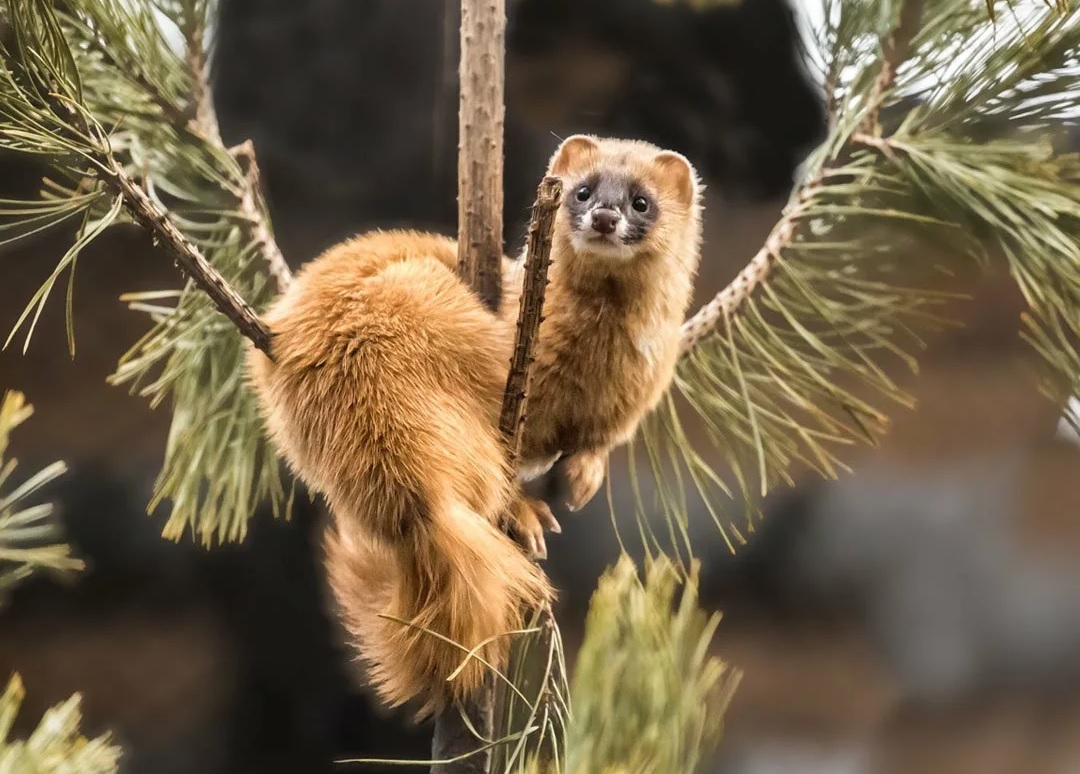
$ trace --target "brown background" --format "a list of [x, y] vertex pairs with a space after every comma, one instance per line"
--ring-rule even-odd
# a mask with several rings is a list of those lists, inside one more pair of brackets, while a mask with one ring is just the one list
[[[1080, 451], [1053, 438], [1058, 409], [1039, 396], [1017, 329], [1022, 302], [1006, 276], [967, 281], [974, 298], [955, 307], [966, 328], [935, 338], [909, 383], [919, 407], [899, 412], [884, 447], [852, 454], [856, 475], [838, 484], [776, 494], [752, 543], [732, 558], [702, 513], [696, 521], [708, 602], [724, 610], [716, 650], [746, 673], [731, 709], [724, 743], [709, 771], [749, 774], [791, 772], [1067, 772], [1080, 765], [1075, 675], [1080, 634], [1080, 527]], [[161, 516], [142, 513], [162, 454], [168, 415], [104, 383], [119, 355], [144, 330], [145, 320], [118, 302], [120, 292], [176, 286], [177, 272], [137, 229], [121, 226], [86, 251], [75, 282], [77, 357], [66, 357], [62, 299], [49, 305], [26, 357], [15, 346], [0, 355], [0, 387], [24, 390], [38, 412], [13, 443], [25, 471], [61, 457], [73, 468], [55, 493], [71, 538], [92, 567], [75, 586], [31, 581], [14, 596], [0, 626], [0, 671], [20, 670], [28, 687], [27, 719], [76, 690], [84, 693], [89, 730], [113, 728], [127, 751], [125, 772], [330, 772], [334, 758], [359, 755], [425, 755], [428, 733], [375, 712], [353, 683], [335, 625], [323, 612], [317, 555], [318, 509], [302, 503], [290, 525], [260, 515], [246, 544], [209, 552], [159, 539]], [[793, 65], [790, 34], [780, 2], [744, 0], [744, 8], [694, 18], [640, 1], [522, 0], [511, 4], [507, 153], [508, 244], [516, 246], [538, 172], [558, 136], [581, 129], [644, 137], [687, 152], [711, 184], [699, 301], [715, 293], [759, 246], [781, 207], [794, 160], [821, 128], [812, 93]], [[279, 241], [294, 267], [339, 237], [370, 226], [403, 223], [453, 231], [456, 89], [453, 15], [433, 0], [330, 1], [226, 0], [216, 86], [223, 128], [233, 140], [254, 136], [267, 180]], [[564, 635], [573, 648], [594, 578], [615, 555], [608, 518], [599, 499], [580, 515], [561, 514], [565, 534], [551, 541], [550, 571], [562, 590]], [[0, 327], [5, 333], [67, 242], [60, 233], [1, 251]], [[34, 190], [36, 170], [2, 158], [0, 180], [5, 195]], [[626, 477], [615, 464], [615, 491], [625, 497]]]

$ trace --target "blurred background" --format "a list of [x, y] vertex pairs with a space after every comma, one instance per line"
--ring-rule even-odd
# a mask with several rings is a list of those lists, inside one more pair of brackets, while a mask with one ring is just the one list
[[[975, 293], [953, 310], [966, 327], [933, 338], [916, 377], [900, 375], [919, 402], [915, 411], [899, 410], [885, 446], [853, 453], [854, 474], [834, 484], [811, 480], [772, 496], [750, 544], [731, 555], [704, 512], [696, 515], [696, 548], [704, 563], [704, 601], [724, 612], [715, 649], [745, 675], [729, 711], [724, 743], [706, 771], [722, 774], [909, 772], [1080, 772], [1080, 449], [1054, 436], [1059, 410], [1039, 396], [1030, 355], [1017, 334], [1022, 301], [1005, 275], [955, 280]], [[137, 228], [118, 227], [93, 245], [80, 262], [75, 295], [78, 355], [67, 357], [62, 303], [49, 304], [28, 355], [14, 348], [0, 354], [0, 388], [22, 389], [38, 411], [12, 440], [25, 471], [61, 458], [72, 468], [53, 491], [69, 538], [90, 569], [73, 584], [40, 578], [21, 585], [0, 615], [0, 674], [21, 671], [29, 693], [23, 723], [77, 690], [84, 694], [87, 733], [113, 728], [125, 751], [126, 774], [218, 774], [379, 771], [332, 763], [347, 756], [426, 757], [432, 730], [379, 710], [365, 697], [335, 621], [326, 614], [318, 538], [324, 513], [302, 496], [288, 524], [260, 513], [245, 544], [210, 550], [161, 540], [162, 515], [144, 513], [164, 447], [168, 415], [104, 383], [120, 354], [143, 332], [146, 320], [117, 301], [121, 292], [176, 287], [178, 274]], [[825, 131], [817, 93], [798, 65], [793, 10], [782, 0], [744, 0], [736, 7], [698, 12], [649, 0], [510, 0], [507, 71], [506, 247], [517, 250], [541, 170], [560, 137], [580, 131], [644, 138], [687, 154], [707, 180], [706, 241], [697, 302], [712, 297], [759, 247], [785, 200], [796, 164]], [[406, 225], [455, 232], [457, 3], [436, 0], [222, 0], [214, 89], [225, 141], [255, 140], [280, 245], [294, 268], [344, 236], [374, 226]], [[564, 534], [550, 538], [548, 569], [561, 590], [559, 614], [572, 660], [596, 577], [617, 554], [605, 502], [599, 497], [581, 514], [559, 513]], [[53, 233], [2, 252], [0, 330], [9, 328], [68, 242], [69, 234]], [[0, 155], [0, 197], [36, 191], [40, 170]], [[612, 465], [616, 502], [629, 496], [622, 458]], [[561, 503], [558, 476], [543, 485]]]

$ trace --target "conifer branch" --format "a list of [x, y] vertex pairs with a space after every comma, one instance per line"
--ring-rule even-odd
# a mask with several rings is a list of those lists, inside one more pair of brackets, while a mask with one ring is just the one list
[[155, 242], [166, 248], [183, 272], [210, 297], [216, 308], [230, 320], [242, 334], [270, 358], [270, 331], [254, 310], [232, 287], [170, 219], [112, 157], [102, 158], [102, 163], [111, 165], [112, 180], [118, 192], [123, 196], [126, 207], [135, 221], [152, 235]]
[[[241, 181], [235, 192], [239, 213], [248, 223], [249, 235], [276, 281], [279, 292], [283, 292], [291, 282], [292, 273], [271, 231], [261, 184], [261, 177], [253, 142], [249, 139], [226, 150], [241, 166]], [[215, 147], [225, 149], [214, 104], [210, 80], [210, 63], [205, 42], [205, 18], [197, 15], [187, 20], [184, 31], [188, 66], [192, 75], [193, 89], [192, 100], [195, 110], [195, 116], [188, 126]]]
[[[790, 245], [795, 235], [795, 222], [802, 209], [798, 207], [785, 213], [771, 231], [764, 245], [738, 274], [734, 280], [683, 324], [679, 358], [685, 357], [701, 339], [707, 336], [735, 314], [742, 303], [764, 283], [782, 251]], [[879, 136], [881, 129], [879, 122], [880, 107], [895, 84], [897, 71], [908, 55], [912, 38], [918, 31], [922, 13], [923, 0], [903, 0], [900, 5], [898, 22], [881, 43], [881, 64], [868, 98], [868, 108], [856, 136], [850, 142], [865, 143], [867, 136]], [[836, 106], [835, 89], [836, 61], [830, 65], [826, 80], [828, 112], [831, 118]], [[797, 191], [797, 201], [804, 202], [813, 196], [813, 188], [822, 182], [825, 172], [821, 171]]]
[[881, 65], [868, 99], [868, 110], [860, 128], [861, 132], [880, 136], [881, 129], [879, 119], [881, 107], [895, 83], [898, 69], [908, 55], [912, 39], [918, 31], [922, 16], [923, 0], [903, 0], [900, 4], [898, 22], [881, 43]]
[[50, 503], [24, 505], [26, 500], [65, 473], [66, 467], [63, 462], [56, 462], [37, 472], [18, 485], [12, 485], [12, 479], [17, 467], [17, 460], [6, 453], [11, 432], [32, 415], [33, 409], [19, 392], [7, 391], [0, 398], [0, 605], [4, 602], [7, 593], [13, 585], [31, 575], [35, 570], [46, 569], [58, 572], [79, 571], [83, 569], [83, 562], [72, 555], [69, 546], [55, 540], [59, 535], [59, 527], [52, 517], [53, 509]]
[[89, 740], [81, 734], [79, 727], [82, 722], [81, 694], [74, 694], [67, 701], [48, 709], [25, 741], [9, 738], [25, 697], [25, 692], [21, 678], [17, 673], [11, 675], [6, 688], [0, 696], [0, 771], [16, 773], [23, 772], [53, 772], [57, 774], [117, 774], [122, 751], [114, 745], [110, 734], [105, 734]]
[[12, 35], [3, 52], [8, 66], [0, 71], [0, 148], [40, 158], [49, 167], [39, 196], [9, 205], [10, 220], [0, 227], [16, 238], [74, 220], [78, 225], [74, 243], [25, 308], [10, 335], [25, 327], [27, 342], [58, 278], [68, 271], [68, 339], [74, 352], [71, 271], [84, 248], [126, 212], [166, 248], [191, 280], [181, 289], [128, 294], [121, 298], [152, 321], [152, 328], [123, 355], [110, 381], [147, 397], [152, 407], [167, 401], [173, 415], [164, 460], [149, 509], [167, 500], [172, 507], [164, 535], [177, 540], [191, 528], [206, 546], [217, 540], [241, 540], [254, 508], [268, 500], [276, 514], [288, 513], [291, 500], [281, 469], [268, 444], [253, 397], [244, 382], [245, 335], [266, 352], [270, 337], [255, 311], [276, 295], [266, 248], [272, 243], [269, 221], [243, 148], [232, 154], [220, 144], [210, 104], [204, 54], [176, 53], [167, 37], [170, 23], [193, 50], [215, 5], [206, 1], [161, 5], [117, 0], [71, 0], [58, 7], [46, 0], [11, 0]]
[[223, 146], [210, 83], [209, 58], [204, 39], [206, 20], [202, 14], [196, 13], [186, 17], [183, 31], [184, 35], [188, 68], [192, 77], [192, 93], [191, 98], [194, 109], [192, 128], [206, 140], [218, 146]]
[[274, 278], [279, 292], [285, 292], [292, 280], [292, 272], [273, 236], [266, 215], [267, 207], [262, 194], [261, 176], [253, 143], [250, 139], [229, 149], [230, 154], [241, 164], [246, 184], [239, 193], [239, 212], [250, 223], [250, 236], [263, 258], [269, 271]]
[[701, 339], [715, 332], [718, 327], [730, 319], [738, 310], [741, 304], [766, 281], [781, 252], [790, 242], [793, 236], [795, 224], [793, 216], [785, 215], [771, 231], [764, 245], [738, 274], [735, 279], [683, 324], [679, 355], [680, 359], [688, 355]]

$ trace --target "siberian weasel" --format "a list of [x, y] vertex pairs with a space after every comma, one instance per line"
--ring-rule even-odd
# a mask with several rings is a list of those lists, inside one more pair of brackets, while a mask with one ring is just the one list
[[[522, 627], [524, 611], [554, 599], [554, 590], [534, 563], [501, 529], [508, 523], [534, 556], [546, 556], [543, 528], [559, 529], [547, 505], [523, 496], [497, 426], [518, 308], [517, 264], [505, 262], [508, 283], [499, 315], [489, 312], [456, 275], [457, 243], [443, 236], [411, 231], [371, 232], [333, 247], [305, 266], [264, 317], [272, 333], [272, 361], [252, 346], [247, 357], [251, 380], [277, 450], [307, 485], [325, 496], [335, 521], [326, 538], [328, 577], [379, 698], [391, 706], [416, 701], [419, 717], [470, 697], [481, 686], [486, 667], [474, 657], [450, 680], [470, 649], [495, 668], [505, 667], [509, 632]], [[567, 456], [577, 507], [590, 498], [602, 482], [608, 449], [631, 436], [640, 418], [657, 402], [670, 380], [700, 243], [699, 188], [695, 171], [682, 156], [644, 143], [574, 136], [563, 142], [548, 169], [569, 182], [556, 223], [551, 275], [530, 393], [522, 456], [526, 477], [561, 454]]]
[[[543, 474], [562, 457], [571, 487], [570, 508], [576, 510], [589, 502], [604, 481], [609, 451], [632, 437], [641, 419], [657, 404], [672, 380], [682, 330], [699, 262], [702, 236], [700, 183], [694, 169], [683, 156], [640, 141], [601, 139], [579, 135], [566, 139], [551, 159], [548, 171], [564, 181], [564, 201], [556, 220], [548, 287], [533, 367], [518, 474], [524, 481]], [[521, 279], [507, 283], [502, 317], [516, 318]]]

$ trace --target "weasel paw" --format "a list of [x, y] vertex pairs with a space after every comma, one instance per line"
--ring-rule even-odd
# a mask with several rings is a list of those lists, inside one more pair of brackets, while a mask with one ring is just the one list
[[577, 511], [589, 502], [603, 484], [606, 473], [606, 455], [591, 453], [580, 453], [570, 457], [566, 462], [565, 469], [569, 482], [571, 493], [567, 506], [571, 511]]
[[533, 560], [542, 560], [548, 557], [544, 535], [545, 528], [557, 534], [561, 532], [561, 528], [547, 504], [539, 499], [523, 497], [515, 504], [512, 525], [512, 534]]

